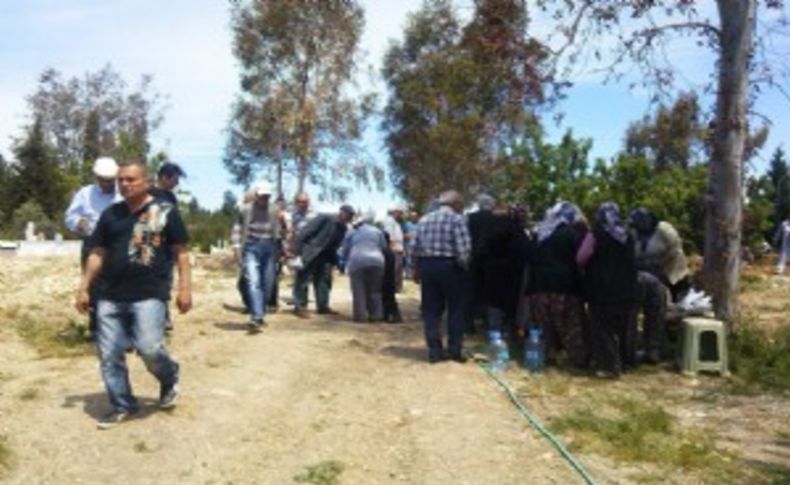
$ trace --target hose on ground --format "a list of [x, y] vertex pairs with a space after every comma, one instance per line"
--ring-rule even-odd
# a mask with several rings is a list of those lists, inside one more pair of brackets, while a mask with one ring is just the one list
[[510, 387], [491, 370], [490, 366], [477, 362], [478, 366], [482, 368], [487, 374], [491, 378], [504, 390], [510, 400], [533, 427], [549, 441], [559, 452], [564, 459], [575, 469], [588, 485], [595, 485], [597, 484], [584, 468], [556, 437], [547, 430], [542, 424], [526, 407], [518, 398]]

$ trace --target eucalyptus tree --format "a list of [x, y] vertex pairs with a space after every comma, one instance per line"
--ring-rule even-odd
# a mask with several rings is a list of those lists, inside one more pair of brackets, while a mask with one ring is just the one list
[[356, 0], [250, 0], [233, 2], [231, 8], [231, 22], [234, 36], [233, 51], [240, 64], [240, 91], [235, 102], [228, 130], [229, 135], [225, 165], [238, 183], [247, 184], [260, 170], [276, 168], [281, 193], [283, 174], [296, 175], [299, 192], [307, 182], [330, 188], [340, 179], [367, 176], [369, 166], [359, 146], [365, 119], [373, 107], [374, 96], [363, 93], [357, 82], [361, 57], [359, 43], [364, 24], [364, 12]]
[[528, 37], [528, 13], [518, 0], [482, 0], [475, 2], [473, 16], [464, 24], [450, 0], [427, 0], [420, 10], [409, 16], [402, 40], [392, 43], [387, 52], [382, 70], [389, 92], [383, 124], [392, 167], [392, 181], [402, 194], [419, 205], [423, 204], [442, 187], [454, 187], [468, 194], [491, 188], [509, 160], [508, 150], [526, 135], [527, 128], [535, 122], [534, 110], [553, 98], [551, 80], [542, 66], [547, 54], [540, 44]]
[[27, 99], [31, 117], [39, 122], [44, 138], [54, 146], [58, 165], [76, 175], [89, 174], [91, 165], [97, 155], [111, 155], [120, 158], [129, 157], [146, 158], [150, 148], [149, 137], [163, 123], [166, 97], [153, 88], [153, 78], [149, 75], [142, 76], [138, 84], [131, 89], [127, 83], [112, 66], [107, 65], [98, 71], [67, 78], [57, 69], [47, 68], [40, 75], [36, 89]]

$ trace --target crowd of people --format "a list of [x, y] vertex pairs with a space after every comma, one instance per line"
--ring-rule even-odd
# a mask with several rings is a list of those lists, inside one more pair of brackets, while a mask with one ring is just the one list
[[[666, 221], [659, 221], [647, 208], [635, 208], [625, 220], [618, 206], [611, 202], [600, 205], [591, 224], [575, 204], [563, 200], [549, 209], [537, 225], [528, 228], [526, 208], [515, 204], [503, 209], [491, 195], [483, 194], [477, 199], [477, 210], [464, 214], [464, 200], [456, 190], [442, 193], [423, 216], [394, 205], [378, 225], [371, 216], [360, 216], [346, 204], [335, 215], [312, 213], [307, 193], [296, 195], [291, 213], [284, 209], [283, 201], [270, 202], [272, 191], [268, 183], [260, 182], [248, 196], [239, 222], [233, 229], [233, 242], [241, 263], [240, 290], [251, 316], [250, 329], [254, 332], [265, 326], [266, 300], [277, 306], [278, 269], [284, 260], [294, 272], [293, 311], [298, 316], [307, 318], [308, 286], [312, 281], [317, 314], [336, 313], [329, 306], [333, 268], [348, 273], [352, 296], [352, 318], [359, 322], [402, 322], [395, 295], [402, 289], [404, 275], [420, 282], [422, 316], [429, 363], [447, 360], [464, 361], [463, 334], [474, 330], [476, 320], [512, 339], [522, 338], [530, 327], [540, 327], [549, 363], [564, 359], [577, 368], [591, 369], [600, 377], [615, 377], [637, 363], [637, 355], [644, 355], [643, 361], [658, 363], [665, 337], [664, 317], [668, 303], [678, 300], [690, 288], [688, 267], [678, 232]], [[641, 339], [637, 326], [639, 312], [643, 314]], [[448, 335], [445, 343], [442, 334], [444, 316]], [[636, 350], [641, 340], [642, 352]]]
[[[476, 210], [465, 214], [466, 203], [458, 191], [443, 191], [422, 215], [394, 205], [381, 223], [345, 204], [332, 214], [314, 212], [308, 193], [297, 193], [290, 208], [281, 197], [274, 200], [271, 185], [261, 180], [244, 197], [231, 237], [239, 268], [238, 289], [249, 317], [249, 331], [258, 334], [266, 325], [266, 316], [288, 299], [279, 293], [280, 274], [287, 268], [294, 274], [291, 302], [295, 316], [308, 319], [309, 287], [312, 283], [316, 314], [336, 314], [330, 303], [334, 268], [348, 274], [352, 297], [352, 317], [355, 322], [403, 322], [396, 295], [403, 287], [404, 274], [420, 284], [421, 310], [428, 362], [465, 361], [464, 335], [482, 324], [515, 341], [534, 329], [541, 330], [548, 365], [562, 361], [612, 379], [637, 363], [637, 342], [642, 341], [644, 361], [658, 362], [662, 353], [665, 306], [689, 289], [689, 273], [678, 231], [645, 208], [635, 208], [626, 220], [615, 202], [601, 204], [590, 223], [577, 206], [564, 200], [549, 208], [539, 223], [530, 226], [526, 208], [518, 205], [502, 206], [487, 193], [478, 197]], [[185, 174], [176, 163], [163, 164], [153, 185], [144, 162], [130, 161], [118, 166], [113, 159], [101, 158], [95, 164], [96, 183], [79, 190], [66, 213], [66, 225], [83, 239], [83, 275], [76, 297], [76, 308], [91, 313], [91, 329], [100, 359], [100, 369], [114, 411], [99, 422], [101, 428], [110, 428], [139, 410], [129, 382], [125, 353], [134, 348], [161, 384], [160, 408], [172, 407], [178, 397], [179, 366], [164, 347], [164, 334], [169, 324], [168, 303], [173, 292], [173, 269], [177, 268], [176, 306], [184, 313], [192, 306], [187, 233], [172, 191]], [[637, 314], [644, 313], [641, 339], [638, 334]]]

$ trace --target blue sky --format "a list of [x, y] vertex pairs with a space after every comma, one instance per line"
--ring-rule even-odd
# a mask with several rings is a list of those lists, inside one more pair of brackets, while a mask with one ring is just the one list
[[[181, 162], [190, 174], [184, 185], [205, 207], [218, 207], [227, 188], [239, 194], [240, 188], [232, 186], [221, 162], [225, 137], [223, 132], [238, 81], [228, 25], [228, 2], [224, 0], [1, 0], [0, 5], [0, 30], [3, 39], [0, 49], [0, 152], [10, 159], [11, 138], [21, 135], [20, 127], [28, 123], [24, 98], [34, 90], [38, 76], [46, 67], [54, 67], [68, 77], [96, 71], [109, 62], [132, 84], [143, 74], [153, 74], [155, 89], [169, 96], [165, 122], [153, 139], [153, 147], [165, 149], [174, 160]], [[577, 135], [594, 139], [593, 155], [608, 158], [620, 148], [625, 126], [650, 111], [644, 93], [629, 91], [624, 85], [603, 85], [600, 78], [580, 73], [567, 99], [559, 108], [565, 115], [563, 126], [549, 129], [555, 138], [568, 127]], [[367, 23], [362, 42], [368, 61], [377, 69], [389, 39], [399, 38], [407, 13], [418, 9], [422, 0], [363, 0]], [[774, 122], [768, 144], [754, 164], [761, 171], [775, 147], [783, 143], [790, 126], [790, 102], [774, 91], [761, 96], [756, 108]], [[670, 54], [674, 63], [687, 73], [689, 90], [713, 68], [710, 56], [699, 50], [679, 44]], [[363, 209], [371, 207], [381, 212], [395, 197], [389, 189], [383, 193], [355, 189], [350, 201]], [[366, 137], [366, 148], [380, 163], [386, 164], [387, 158], [378, 132], [373, 128]], [[382, 90], [381, 81], [374, 85]]]

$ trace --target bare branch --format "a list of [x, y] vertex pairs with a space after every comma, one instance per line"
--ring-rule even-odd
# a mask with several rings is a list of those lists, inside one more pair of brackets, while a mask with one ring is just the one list
[[667, 24], [656, 26], [639, 31], [634, 34], [636, 36], [642, 36], [652, 38], [656, 37], [668, 31], [694, 30], [699, 29], [719, 40], [721, 37], [721, 31], [712, 25], [704, 22], [692, 21], [682, 22]]
[[557, 50], [548, 49], [550, 53], [558, 58], [560, 58], [568, 48], [572, 46], [575, 42], [576, 37], [578, 33], [580, 24], [585, 17], [587, 12], [592, 6], [592, 1], [587, 0], [582, 5], [568, 28], [563, 30], [567, 41]]

